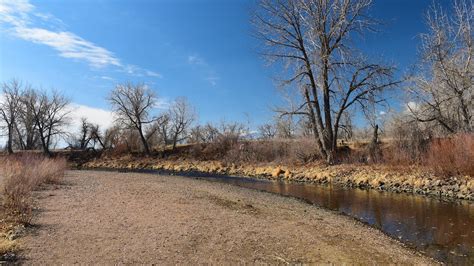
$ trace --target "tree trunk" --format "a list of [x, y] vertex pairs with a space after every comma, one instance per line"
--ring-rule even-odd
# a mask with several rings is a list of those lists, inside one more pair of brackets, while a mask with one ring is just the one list
[[97, 141], [98, 141], [102, 148], [102, 150], [106, 150], [104, 149], [106, 148], [104, 143], [103, 142], [100, 137], [97, 137]]
[[173, 142], [172, 151], [174, 152], [176, 148], [177, 143], [177, 139], [178, 135], [176, 133], [175, 136], [173, 138]]
[[47, 155], [45, 156], [51, 157], [51, 153], [49, 149], [49, 146], [46, 141], [44, 137], [42, 136], [40, 136], [41, 141], [44, 155]]
[[378, 128], [379, 128], [377, 124], [376, 124], [374, 128], [373, 136], [372, 140], [372, 144], [376, 145], [378, 142]]
[[141, 128], [137, 129], [139, 130], [140, 137], [144, 148], [145, 153], [148, 155], [150, 155], [150, 151], [148, 143], [144, 135], [143, 134], [143, 133]]
[[310, 116], [311, 127], [313, 132], [314, 137], [318, 148], [318, 152], [322, 158], [326, 157], [326, 154], [320, 139], [315, 114], [313, 108], [310, 103], [311, 103], [311, 101], [308, 90], [305, 88], [304, 90], [304, 94], [308, 105], [308, 109]]
[[8, 135], [7, 146], [7, 150], [8, 154], [13, 154], [12, 141], [13, 143], [13, 125], [11, 122], [8, 126]]
[[377, 162], [378, 160], [378, 130], [379, 128], [377, 124], [376, 124], [374, 128], [373, 136], [371, 142], [369, 146], [369, 156], [368, 161], [371, 162]]

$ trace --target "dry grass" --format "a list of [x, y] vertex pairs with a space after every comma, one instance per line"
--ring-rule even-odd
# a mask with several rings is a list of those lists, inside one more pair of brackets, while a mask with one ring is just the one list
[[66, 160], [62, 158], [57, 158], [53, 159], [32, 155], [26, 155], [22, 156], [17, 156], [3, 159], [0, 172], [2, 176], [1, 192], [3, 209], [10, 216], [15, 218], [18, 223], [25, 224], [29, 224], [31, 220], [31, 208], [32, 203], [31, 194], [37, 187], [44, 183], [59, 183], [64, 175], [67, 165]]
[[433, 169], [438, 173], [444, 175], [465, 175], [474, 176], [474, 135], [464, 134], [458, 134], [449, 138], [439, 139], [435, 139], [430, 143], [424, 162], [425, 165]]
[[32, 198], [32, 192], [42, 184], [47, 183], [59, 183], [63, 177], [67, 166], [66, 160], [62, 158], [51, 159], [36, 155], [28, 155], [0, 158], [0, 218], [0, 259], [3, 254], [14, 251], [16, 247], [15, 241], [6, 240], [6, 232], [17, 225], [27, 225], [31, 224], [33, 199]]
[[11, 241], [5, 238], [0, 238], [0, 259], [2, 255], [2, 254], [6, 254], [11, 252], [15, 252], [16, 251], [18, 247], [16, 242], [15, 241]]

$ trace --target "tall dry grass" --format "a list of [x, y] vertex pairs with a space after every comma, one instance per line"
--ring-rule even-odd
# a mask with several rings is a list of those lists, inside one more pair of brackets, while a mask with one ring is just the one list
[[448, 138], [438, 139], [433, 140], [430, 144], [424, 160], [423, 159], [425, 165], [433, 169], [438, 173], [444, 175], [465, 175], [474, 176], [474, 134], [457, 134]]
[[18, 223], [27, 225], [31, 223], [32, 213], [32, 192], [42, 184], [47, 183], [59, 183], [62, 179], [67, 166], [67, 161], [63, 158], [46, 158], [41, 156], [29, 155], [15, 156], [4, 158], [0, 163], [0, 193], [2, 209], [6, 216]]

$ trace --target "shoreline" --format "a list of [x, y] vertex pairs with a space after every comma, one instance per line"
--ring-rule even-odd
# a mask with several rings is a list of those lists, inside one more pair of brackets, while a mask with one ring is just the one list
[[91, 160], [77, 167], [79, 169], [106, 169], [117, 170], [121, 169], [132, 170], [143, 170], [166, 171], [177, 173], [193, 172], [207, 174], [235, 176], [271, 180], [278, 180], [288, 182], [320, 184], [333, 184], [347, 188], [372, 189], [380, 191], [421, 195], [450, 201], [457, 200], [463, 200], [474, 201], [474, 178], [467, 176], [441, 177], [429, 172], [414, 168], [408, 168], [397, 171], [383, 166], [347, 165], [324, 166], [314, 165], [287, 166], [268, 163], [255, 165], [230, 165], [217, 161], [175, 160], [166, 160], [149, 157], [138, 157], [125, 156], [121, 157], [108, 157]]

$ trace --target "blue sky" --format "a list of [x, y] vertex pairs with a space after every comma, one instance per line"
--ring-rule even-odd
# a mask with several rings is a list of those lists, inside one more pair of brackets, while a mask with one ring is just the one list
[[[164, 106], [178, 96], [186, 96], [196, 109], [201, 122], [227, 120], [251, 121], [254, 125], [265, 122], [272, 117], [271, 107], [281, 101], [271, 77], [278, 74], [274, 68], [267, 67], [258, 53], [260, 42], [252, 37], [252, 26], [249, 21], [256, 1], [240, 0], [117, 0], [111, 1], [61, 0], [30, 1], [26, 0], [0, 0], [0, 82], [17, 78], [43, 88], [54, 88], [63, 92], [77, 105], [101, 109], [109, 109], [105, 98], [115, 84], [124, 81], [143, 82], [155, 89]], [[426, 30], [423, 21], [423, 13], [429, 6], [431, 0], [374, 0], [373, 15], [384, 20], [386, 24], [380, 33], [367, 37], [359, 46], [373, 56], [381, 56], [387, 61], [395, 63], [402, 73], [416, 61], [418, 40], [417, 35]], [[391, 100], [393, 107], [397, 108], [397, 101]]]

